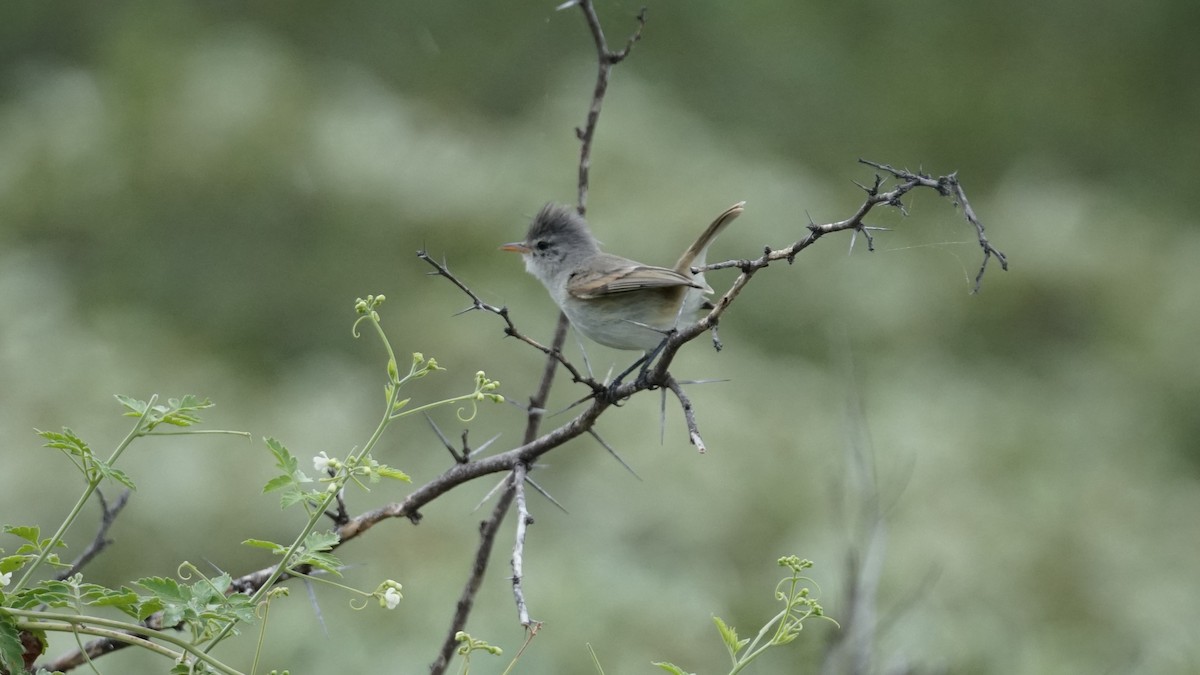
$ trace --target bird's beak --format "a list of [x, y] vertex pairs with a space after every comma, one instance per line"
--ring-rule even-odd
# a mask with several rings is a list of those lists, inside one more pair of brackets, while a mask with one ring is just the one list
[[499, 250], [514, 252], [525, 254], [529, 253], [531, 250], [524, 242], [511, 242], [503, 245], [499, 247]]

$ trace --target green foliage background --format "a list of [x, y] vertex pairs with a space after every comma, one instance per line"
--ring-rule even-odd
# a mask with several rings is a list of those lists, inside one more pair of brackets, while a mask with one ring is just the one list
[[[959, 176], [1013, 270], [990, 269], [981, 296], [967, 295], [979, 253], [958, 213], [928, 193], [913, 196], [908, 219], [888, 213], [873, 255], [839, 235], [759, 275], [723, 323], [720, 355], [698, 340], [679, 361], [677, 376], [732, 380], [691, 389], [711, 453], [697, 457], [670, 402], [661, 446], [655, 397], [645, 395], [603, 418], [599, 430], [641, 473], [639, 483], [587, 438], [551, 455], [534, 477], [570, 509], [565, 515], [538, 498], [526, 558], [526, 595], [545, 628], [523, 661], [523, 672], [586, 672], [591, 641], [609, 672], [651, 672], [651, 659], [716, 673], [724, 655], [708, 616], [716, 613], [746, 633], [773, 613], [774, 558], [792, 552], [815, 560], [829, 614], [844, 617], [845, 552], [862, 544], [861, 489], [846, 448], [868, 451], [889, 532], [878, 600], [877, 664], [959, 672], [1182, 672], [1199, 667], [1200, 591], [1194, 574], [1200, 542], [1200, 310], [1200, 238], [1189, 186], [1200, 166], [1197, 3], [862, 1], [832, 3], [650, 3], [645, 39], [616, 71], [597, 138], [589, 214], [612, 251], [668, 262], [712, 216], [741, 198], [750, 206], [713, 255], [744, 258], [801, 237], [805, 223], [845, 218], [861, 200], [859, 157]], [[555, 312], [540, 286], [495, 245], [517, 238], [545, 200], [574, 200], [576, 140], [593, 84], [594, 56], [581, 17], [545, 2], [439, 3], [354, 1], [337, 3], [6, 3], [0, 13], [0, 508], [4, 522], [56, 524], [77, 489], [31, 430], [70, 425], [98, 448], [116, 443], [125, 428], [110, 394], [199, 393], [219, 402], [211, 423], [279, 437], [300, 455], [343, 453], [366, 440], [380, 405], [383, 355], [349, 333], [355, 296], [386, 292], [385, 320], [400, 349], [430, 353], [451, 371], [418, 382], [415, 401], [463, 392], [481, 368], [519, 399], [530, 391], [542, 360], [503, 334], [495, 316], [453, 316], [465, 299], [412, 256], [424, 245], [534, 336], [548, 336]], [[423, 672], [447, 623], [471, 557], [485, 484], [469, 486], [434, 503], [420, 526], [391, 523], [341, 551], [360, 587], [390, 576], [406, 584], [398, 611], [352, 613], [341, 595], [317, 593], [325, 628], [301, 592], [271, 614], [270, 665], [300, 672]], [[283, 538], [295, 524], [258, 491], [271, 466], [261, 443], [161, 439], [135, 447], [125, 468], [141, 488], [112, 532], [117, 544], [88, 571], [97, 583], [171, 572], [183, 557], [239, 574], [271, 562], [238, 540]], [[521, 637], [509, 591], [504, 539], [469, 630], [514, 652]], [[385, 461], [427, 481], [450, 461], [430, 431], [417, 422], [392, 432]], [[818, 624], [791, 649], [765, 658], [760, 672], [795, 672], [812, 661], [832, 628]], [[521, 437], [518, 410], [485, 408], [470, 435], [508, 448]], [[632, 28], [636, 2], [600, 3], [612, 42]], [[162, 665], [128, 652], [103, 659], [108, 672], [162, 672]], [[403, 496], [391, 487], [351, 502], [356, 511]], [[592, 346], [588, 352], [598, 370], [631, 357]], [[446, 410], [436, 419], [454, 435], [462, 428]], [[557, 405], [581, 395], [560, 381]], [[70, 540], [76, 550], [91, 536], [85, 523]]]

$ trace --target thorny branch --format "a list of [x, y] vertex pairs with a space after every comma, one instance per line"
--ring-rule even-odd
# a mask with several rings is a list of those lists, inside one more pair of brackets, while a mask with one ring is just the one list
[[706, 447], [700, 434], [695, 417], [694, 408], [690, 400], [684, 392], [680, 384], [668, 373], [665, 377], [665, 386], [675, 394], [679, 401], [685, 417], [685, 421], [688, 429], [690, 442], [702, 453], [706, 452]]
[[646, 8], [642, 8], [637, 17], [638, 26], [622, 50], [615, 52], [610, 50], [599, 19], [596, 13], [592, 0], [571, 0], [556, 8], [560, 10], [577, 5], [583, 12], [597, 51], [598, 72], [590, 108], [583, 128], [576, 128], [576, 134], [581, 143], [581, 150], [578, 173], [578, 198], [577, 207], [580, 214], [585, 216], [590, 176], [591, 148], [603, 101], [606, 94], [611, 68], [627, 57], [633, 46], [641, 37], [646, 21]]
[[[422, 251], [417, 255], [435, 268], [434, 274], [448, 279], [473, 301], [468, 310], [482, 310], [498, 315], [506, 323], [505, 333], [547, 355], [543, 378], [528, 407], [528, 420], [524, 442], [516, 448], [477, 460], [467, 454], [453, 452], [455, 463], [443, 473], [413, 491], [403, 500], [348, 518], [339, 512], [336, 530], [340, 547], [386, 519], [406, 518], [415, 524], [421, 520], [421, 508], [457, 486], [486, 475], [510, 472], [489, 519], [480, 523], [480, 540], [469, 576], [456, 607], [455, 616], [431, 672], [438, 675], [446, 671], [456, 643], [453, 636], [465, 626], [488, 565], [497, 532], [512, 503], [517, 500], [520, 519], [512, 560], [514, 593], [521, 622], [534, 632], [537, 622], [530, 620], [521, 588], [526, 527], [533, 521], [523, 503], [525, 482], [542, 491], [525, 475], [539, 457], [585, 433], [594, 433], [595, 422], [609, 407], [643, 390], [665, 388], [674, 392], [683, 410], [690, 440], [702, 453], [705, 449], [691, 401], [667, 370], [681, 347], [708, 330], [714, 332], [722, 315], [759, 270], [780, 259], [792, 263], [797, 255], [826, 234], [848, 230], [871, 237], [863, 218], [879, 204], [903, 209], [902, 198], [916, 188], [930, 188], [961, 205], [967, 220], [975, 228], [984, 257], [973, 288], [977, 293], [989, 259], [994, 256], [1007, 271], [1007, 256], [991, 245], [955, 174], [937, 177], [896, 169], [888, 165], [859, 160], [902, 181], [890, 190], [883, 190], [883, 179], [877, 176], [873, 187], [862, 186], [868, 197], [853, 215], [838, 222], [808, 225], [808, 235], [781, 249], [766, 248], [758, 258], [726, 261], [695, 268], [694, 272], [736, 268], [741, 272], [707, 315], [668, 334], [657, 361], [645, 376], [623, 384], [610, 391], [590, 377], [586, 377], [562, 355], [568, 324], [561, 314], [552, 345], [547, 347], [518, 331], [506, 308], [487, 304], [445, 266]], [[582, 214], [586, 212], [592, 142], [612, 66], [623, 60], [640, 37], [645, 24], [645, 9], [637, 17], [637, 28], [621, 51], [610, 51], [591, 0], [570, 0], [559, 8], [580, 7], [596, 45], [598, 61], [597, 80], [585, 125], [575, 131], [581, 143], [577, 210]], [[561, 364], [574, 380], [593, 389], [582, 412], [546, 434], [539, 431], [555, 370]], [[262, 586], [274, 570], [274, 565], [239, 577], [231, 585], [232, 592], [250, 592]], [[106, 638], [89, 642], [83, 650], [89, 658], [122, 648], [127, 644]], [[53, 663], [55, 670], [67, 670], [87, 662], [78, 651]]]
[[[603, 387], [590, 378], [586, 378], [561, 355], [569, 325], [565, 315], [560, 313], [552, 345], [548, 349], [519, 332], [508, 316], [507, 308], [496, 308], [485, 303], [445, 269], [422, 251], [421, 257], [435, 267], [438, 274], [449, 279], [472, 298], [475, 309], [482, 309], [500, 315], [507, 324], [506, 333], [542, 351], [547, 357], [539, 387], [530, 399], [524, 443], [528, 446], [537, 439], [557, 364], [561, 364], [572, 376], [574, 381], [588, 384], [596, 398]], [[575, 5], [580, 6], [596, 46], [598, 58], [598, 72], [592, 100], [584, 127], [575, 131], [581, 143], [578, 177], [578, 195], [577, 210], [582, 216], [585, 212], [589, 182], [591, 148], [612, 66], [624, 59], [640, 36], [645, 24], [645, 9], [638, 16], [638, 27], [620, 52], [610, 52], [592, 0], [568, 0], [559, 10]], [[533, 466], [531, 458], [527, 461], [519, 461], [510, 467], [514, 472], [510, 488], [503, 493], [491, 520], [484, 524], [474, 567], [459, 602], [459, 609], [449, 629], [438, 658], [430, 669], [434, 675], [444, 674], [456, 643], [455, 636], [464, 626], [484, 572], [496, 531], [515, 495], [523, 496], [526, 467]], [[515, 569], [514, 588], [522, 623], [530, 630], [530, 637], [537, 633], [531, 626], [520, 585], [520, 570]], [[522, 509], [519, 535], [514, 552], [514, 566], [520, 559], [528, 515]], [[598, 416], [605, 406], [598, 401], [590, 409]]]
[[[452, 625], [459, 626], [454, 633], [463, 628], [473, 608], [474, 599], [480, 587], [489, 562], [491, 552], [500, 526], [513, 501], [515, 492], [510, 486], [499, 497], [489, 520], [480, 523], [480, 544], [476, 552], [471, 573], [458, 601]], [[444, 641], [435, 661], [430, 667], [431, 673], [444, 673], [453, 655], [457, 643], [452, 632], [450, 641]]]
[[979, 244], [984, 254], [984, 259], [976, 276], [973, 292], [978, 294], [988, 260], [995, 255], [1004, 270], [1008, 269], [1007, 257], [992, 245], [985, 236], [983, 223], [976, 216], [955, 173], [935, 178], [924, 174], [917, 174], [868, 160], [859, 159], [860, 163], [880, 169], [903, 181], [890, 190], [882, 191], [883, 178], [877, 175], [873, 187], [861, 186], [867, 193], [867, 198], [854, 214], [847, 219], [822, 225], [812, 224], [808, 226], [809, 234], [791, 245], [777, 250], [767, 249], [762, 257], [754, 260], [733, 260], [707, 265], [700, 268], [692, 268], [694, 272], [717, 270], [736, 267], [742, 270], [743, 274], [750, 270], [757, 270], [776, 260], [785, 259], [790, 265], [798, 253], [812, 244], [823, 235], [850, 229], [866, 233], [868, 229], [863, 222], [866, 215], [875, 207], [881, 204], [897, 208], [907, 215], [901, 199], [914, 188], [923, 187], [933, 189], [940, 195], [953, 198], [956, 204], [962, 206], [966, 219], [976, 230]]
[[[505, 321], [505, 335], [515, 338], [533, 347], [549, 357], [550, 361], [562, 365], [572, 376], [574, 382], [587, 384], [594, 389], [601, 386], [592, 379], [584, 375], [568, 360], [562, 355], [562, 343], [556, 338], [551, 347], [545, 346], [520, 331], [512, 320], [506, 306], [498, 307], [485, 302], [473, 291], [453, 274], [444, 262], [439, 263], [422, 249], [417, 254], [418, 258], [433, 266], [435, 271], [430, 273], [447, 279], [465, 293], [472, 301], [472, 306], [463, 311], [480, 310], [495, 314]], [[553, 363], [548, 365], [552, 373]]]

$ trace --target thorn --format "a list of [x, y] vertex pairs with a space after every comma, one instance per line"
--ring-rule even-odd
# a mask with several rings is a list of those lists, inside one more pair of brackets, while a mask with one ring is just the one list
[[592, 399], [596, 396], [595, 391], [577, 400], [560, 410], [546, 414], [547, 418], [552, 418], [567, 412], [580, 405]]
[[565, 513], [570, 513], [559, 502], [544, 489], [526, 475], [525, 481], [540, 494]]
[[588, 433], [594, 437], [610, 454], [636, 478], [641, 482], [642, 479], [632, 468], [607, 442], [603, 440], [595, 430], [589, 428]]
[[314, 585], [310, 579], [303, 579], [310, 602], [324, 634], [328, 637], [329, 631], [315, 593]]
[[587, 353], [585, 346], [582, 341], [582, 339], [578, 331], [572, 331], [583, 359], [584, 364], [588, 377], [594, 379], [594, 374]]
[[468, 454], [468, 458], [479, 453], [483, 451], [501, 436], [501, 433], [498, 433], [477, 448]]
[[660, 446], [665, 444], [665, 432], [666, 424], [665, 420], [666, 398], [666, 388], [661, 388], [660, 409]]
[[581, 4], [581, 0], [568, 0], [555, 7], [555, 11], [562, 11], [571, 7]]
[[489, 490], [476, 506], [472, 509], [472, 513], [477, 511], [504, 485], [508, 482], [508, 475], [507, 474], [490, 490]]
[[438, 437], [457, 463], [466, 463], [468, 457], [460, 455], [450, 443], [447, 438], [427, 413], [424, 416]]

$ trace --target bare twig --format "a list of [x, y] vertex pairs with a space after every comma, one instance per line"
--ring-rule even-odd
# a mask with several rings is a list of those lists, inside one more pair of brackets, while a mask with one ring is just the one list
[[694, 408], [690, 400], [683, 391], [681, 385], [667, 372], [664, 384], [675, 394], [681, 404], [689, 434], [689, 440], [697, 449], [701, 453], [706, 452], [706, 447], [701, 436], [695, 417]]
[[345, 490], [343, 486], [334, 497], [337, 505], [336, 510], [332, 511], [326, 511], [325, 515], [333, 521], [335, 525], [342, 525], [349, 521], [349, 516], [345, 501]]
[[[495, 308], [483, 302], [463, 284], [453, 277], [444, 265], [439, 265], [425, 254], [421, 256], [444, 276], [449, 278], [473, 299], [475, 308], [493, 312], [502, 317], [508, 325], [505, 332], [548, 354], [539, 388], [530, 399], [524, 443], [527, 447], [537, 439], [557, 364], [562, 364], [576, 382], [587, 384], [595, 394], [604, 388], [589, 377], [585, 378], [562, 354], [569, 326], [566, 316], [560, 312], [551, 348], [546, 348], [520, 333], [510, 319], [506, 308]], [[639, 39], [644, 22], [644, 11], [638, 16], [639, 27], [622, 51], [613, 53], [609, 50], [591, 0], [578, 0], [597, 48], [599, 68], [592, 101], [584, 128], [576, 130], [581, 146], [578, 174], [578, 213], [585, 214], [589, 177], [591, 145], [612, 66], [626, 57], [635, 42]], [[431, 667], [432, 675], [440, 675], [446, 671], [455, 643], [455, 636], [464, 626], [487, 561], [491, 543], [482, 537], [476, 558], [477, 563], [459, 601], [459, 607], [437, 660]], [[607, 405], [597, 401], [574, 420], [541, 438], [548, 438], [573, 425], [575, 435], [587, 428]], [[494, 520], [500, 521], [516, 493], [523, 496], [524, 479], [514, 482], [497, 503]], [[518, 595], [518, 604], [523, 624], [535, 634], [529, 623], [523, 597]], [[518, 461], [512, 468], [532, 466], [533, 456], [526, 461]], [[592, 417], [585, 427], [574, 423], [586, 417]], [[514, 584], [514, 594], [519, 590], [519, 585]], [[571, 5], [567, 2], [560, 9]]]
[[[637, 17], [638, 26], [621, 51], [614, 52], [609, 49], [600, 21], [596, 13], [592, 0], [580, 0], [577, 4], [583, 12], [597, 52], [598, 71], [592, 98], [584, 127], [575, 129], [577, 137], [581, 142], [581, 150], [578, 173], [578, 186], [577, 209], [581, 215], [586, 214], [586, 209], [590, 175], [591, 146], [607, 89], [611, 68], [628, 56], [633, 46], [640, 38], [646, 22], [646, 8], [642, 8]], [[560, 9], [570, 6], [570, 2], [560, 6]]]
[[506, 489], [498, 500], [490, 518], [480, 524], [480, 543], [477, 549], [470, 575], [457, 603], [452, 625], [458, 627], [443, 644], [434, 662], [430, 667], [431, 673], [444, 673], [458, 643], [453, 636], [464, 627], [474, 604], [474, 599], [481, 585], [488, 566], [491, 552], [499, 528], [513, 500], [516, 490]]
[[532, 346], [563, 366], [572, 376], [574, 381], [597, 386], [591, 378], [583, 376], [570, 361], [562, 355], [562, 344], [556, 339], [549, 348], [519, 331], [509, 315], [508, 308], [503, 306], [498, 307], [485, 302], [468, 286], [454, 275], [445, 264], [437, 261], [430, 256], [427, 251], [421, 250], [417, 252], [417, 257], [431, 265], [435, 270], [432, 274], [448, 279], [471, 299], [474, 304], [465, 311], [480, 310], [500, 316], [506, 323], [505, 334]]
[[985, 234], [984, 227], [971, 206], [955, 172], [935, 179], [927, 175], [894, 168], [889, 165], [873, 162], [869, 160], [859, 159], [859, 162], [887, 172], [909, 184], [913, 183], [936, 190], [942, 196], [951, 197], [963, 208], [964, 216], [976, 230], [979, 244], [984, 253], [984, 257], [976, 277], [972, 293], [976, 294], [980, 291], [982, 279], [989, 259], [994, 256], [1000, 263], [1002, 269], [1007, 271], [1008, 264], [1006, 255], [991, 245]]
[[124, 490], [111, 507], [109, 505], [102, 492], [97, 488], [96, 494], [101, 506], [102, 514], [100, 526], [91, 543], [71, 565], [69, 569], [56, 575], [56, 579], [63, 580], [75, 574], [106, 548], [113, 541], [107, 538], [108, 530], [126, 505], [131, 493], [130, 489]]
[[512, 580], [513, 592], [520, 624], [528, 628], [533, 622], [530, 617], [524, 595], [522, 583], [523, 577], [523, 552], [528, 526], [534, 522], [527, 508], [524, 489], [526, 472], [524, 464], [518, 464], [514, 469], [512, 477], [518, 514], [513, 552], [511, 562], [513, 573]]

